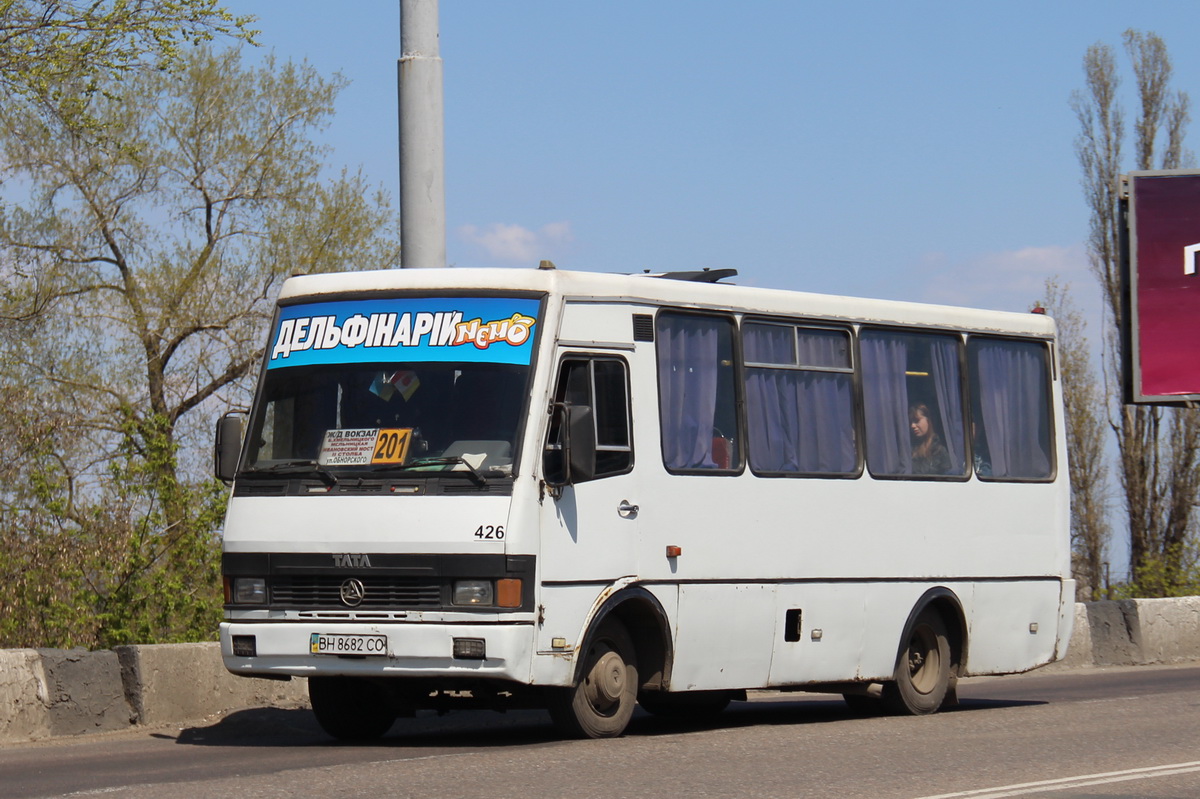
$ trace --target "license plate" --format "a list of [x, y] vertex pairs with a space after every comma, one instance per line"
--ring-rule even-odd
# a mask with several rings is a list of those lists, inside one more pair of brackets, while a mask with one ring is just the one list
[[387, 636], [380, 634], [340, 634], [312, 633], [310, 637], [310, 653], [316, 655], [346, 655], [369, 656], [383, 656], [387, 654]]

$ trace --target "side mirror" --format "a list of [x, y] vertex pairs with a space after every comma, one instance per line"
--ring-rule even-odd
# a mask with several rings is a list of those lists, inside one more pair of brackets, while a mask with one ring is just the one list
[[236, 473], [240, 457], [243, 432], [242, 411], [232, 411], [222, 416], [217, 422], [214, 452], [214, 475], [226, 484], [231, 483]]
[[568, 482], [573, 483], [584, 482], [594, 478], [596, 465], [596, 435], [591, 406], [569, 405], [567, 409], [567, 445], [566, 460], [568, 464]]
[[595, 475], [596, 449], [595, 427], [590, 406], [556, 402], [551, 409], [552, 416], [550, 428], [552, 433], [544, 458], [544, 479], [546, 484], [555, 488], [592, 479]]

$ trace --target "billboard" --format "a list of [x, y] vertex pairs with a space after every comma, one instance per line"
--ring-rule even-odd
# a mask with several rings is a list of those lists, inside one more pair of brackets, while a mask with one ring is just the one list
[[1179, 404], [1200, 400], [1200, 213], [1200, 170], [1134, 171], [1123, 177], [1123, 202], [1125, 210], [1124, 260], [1127, 304], [1122, 322], [1123, 362], [1127, 402], [1149, 404]]

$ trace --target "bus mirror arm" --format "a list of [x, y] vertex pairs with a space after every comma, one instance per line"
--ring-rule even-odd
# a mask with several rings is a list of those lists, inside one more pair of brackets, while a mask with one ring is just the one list
[[240, 455], [243, 433], [243, 420], [244, 412], [235, 410], [225, 414], [217, 421], [214, 451], [214, 474], [218, 479], [227, 484], [232, 482], [236, 473]]

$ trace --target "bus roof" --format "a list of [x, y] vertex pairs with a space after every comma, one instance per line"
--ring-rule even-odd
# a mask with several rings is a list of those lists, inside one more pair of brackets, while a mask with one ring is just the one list
[[400, 269], [317, 274], [288, 278], [278, 295], [280, 304], [393, 293], [401, 291], [435, 292], [533, 292], [557, 295], [575, 301], [623, 302], [650, 307], [665, 306], [754, 314], [781, 315], [831, 321], [910, 325], [1050, 337], [1054, 336], [1054, 320], [1042, 314], [1008, 312], [741, 286], [727, 283], [669, 279], [669, 275], [596, 273], [542, 268], [522, 269], [500, 268], [444, 268], [440, 269]]

